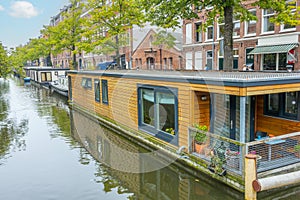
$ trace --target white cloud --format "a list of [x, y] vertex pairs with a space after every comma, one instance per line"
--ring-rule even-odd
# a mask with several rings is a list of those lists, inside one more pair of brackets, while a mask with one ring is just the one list
[[35, 7], [34, 7], [32, 3], [25, 1], [16, 1], [12, 3], [10, 8], [10, 12], [9, 14], [14, 17], [21, 18], [29, 18], [37, 16], [39, 13], [38, 9]]
[[4, 8], [1, 4], [0, 6], [0, 11], [3, 11], [4, 9]]

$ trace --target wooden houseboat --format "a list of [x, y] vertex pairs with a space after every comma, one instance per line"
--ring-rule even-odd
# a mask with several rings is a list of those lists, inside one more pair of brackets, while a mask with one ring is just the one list
[[57, 81], [59, 76], [66, 76], [66, 72], [70, 70], [69, 68], [55, 68], [46, 66], [42, 67], [41, 66], [37, 67], [36, 66], [34, 67], [24, 67], [26, 77], [30, 78], [30, 81], [39, 84], [43, 86], [49, 87], [49, 83], [52, 82]]
[[[68, 72], [69, 80], [69, 98], [74, 107], [85, 111], [131, 132], [133, 136], [141, 138], [146, 144], [155, 146], [164, 149], [172, 155], [179, 154], [178, 160], [186, 163], [189, 167], [200, 170], [241, 191], [244, 191], [244, 158], [246, 154], [255, 154], [259, 157], [257, 170], [259, 178], [289, 169], [297, 169], [300, 159], [297, 148], [300, 143], [300, 96], [300, 73], [258, 72], [253, 71], [237, 72], [201, 71], [187, 72], [176, 71], [166, 72], [132, 70], [130, 71], [72, 71]], [[216, 160], [227, 172], [226, 176], [218, 176], [206, 169], [214, 166]], [[195, 135], [204, 131], [205, 138], [202, 142], [202, 149], [196, 148]], [[203, 129], [204, 125], [208, 127], [208, 132]]]

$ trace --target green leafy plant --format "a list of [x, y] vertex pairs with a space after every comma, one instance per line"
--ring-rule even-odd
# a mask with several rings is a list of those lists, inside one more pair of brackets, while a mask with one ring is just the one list
[[205, 143], [205, 142], [207, 138], [207, 134], [206, 134], [208, 131], [208, 129], [206, 125], [201, 125], [195, 124], [194, 126], [197, 130], [194, 135], [194, 139], [196, 143], [201, 144]]
[[172, 128], [166, 128], [166, 130], [165, 131], [170, 134], [173, 135], [175, 135], [175, 130]]
[[294, 146], [294, 151], [296, 152], [300, 152], [300, 144]]

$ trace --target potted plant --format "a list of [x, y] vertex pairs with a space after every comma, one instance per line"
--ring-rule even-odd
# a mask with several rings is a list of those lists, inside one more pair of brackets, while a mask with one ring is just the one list
[[294, 146], [294, 153], [297, 158], [300, 158], [300, 144], [298, 144]]
[[203, 125], [202, 126], [200, 125], [194, 125], [197, 130], [196, 131], [194, 134], [194, 140], [193, 138], [194, 144], [194, 148], [197, 153], [201, 153], [203, 148], [204, 148], [205, 145], [203, 144], [205, 143], [207, 139], [207, 135], [206, 134], [208, 130], [207, 126]]

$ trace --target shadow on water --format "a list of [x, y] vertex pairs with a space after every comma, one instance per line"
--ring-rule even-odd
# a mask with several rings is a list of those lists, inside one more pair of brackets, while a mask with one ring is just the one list
[[9, 113], [10, 109], [9, 99], [7, 97], [10, 89], [8, 80], [0, 79], [0, 165], [4, 164], [7, 158], [8, 159], [12, 155], [11, 153], [15, 151], [24, 151], [26, 148], [26, 144], [24, 138], [23, 140], [24, 135], [28, 132], [28, 119], [22, 119], [18, 122], [15, 118], [10, 117]]
[[[236, 191], [210, 179], [203, 175], [203, 178], [197, 178], [187, 173], [183, 170], [173, 164], [170, 165], [157, 157], [154, 152], [149, 152], [141, 147], [113, 132], [99, 125], [97, 121], [92, 118], [81, 113], [75, 110], [71, 110], [71, 130], [74, 138], [81, 143], [84, 148], [88, 151], [99, 164], [95, 177], [95, 182], [103, 184], [106, 193], [115, 189], [120, 193], [127, 193], [131, 194], [129, 199], [173, 199], [171, 200], [181, 199], [243, 199], [242, 194]], [[82, 153], [79, 160], [83, 164], [88, 164], [90, 160], [86, 154]]]

